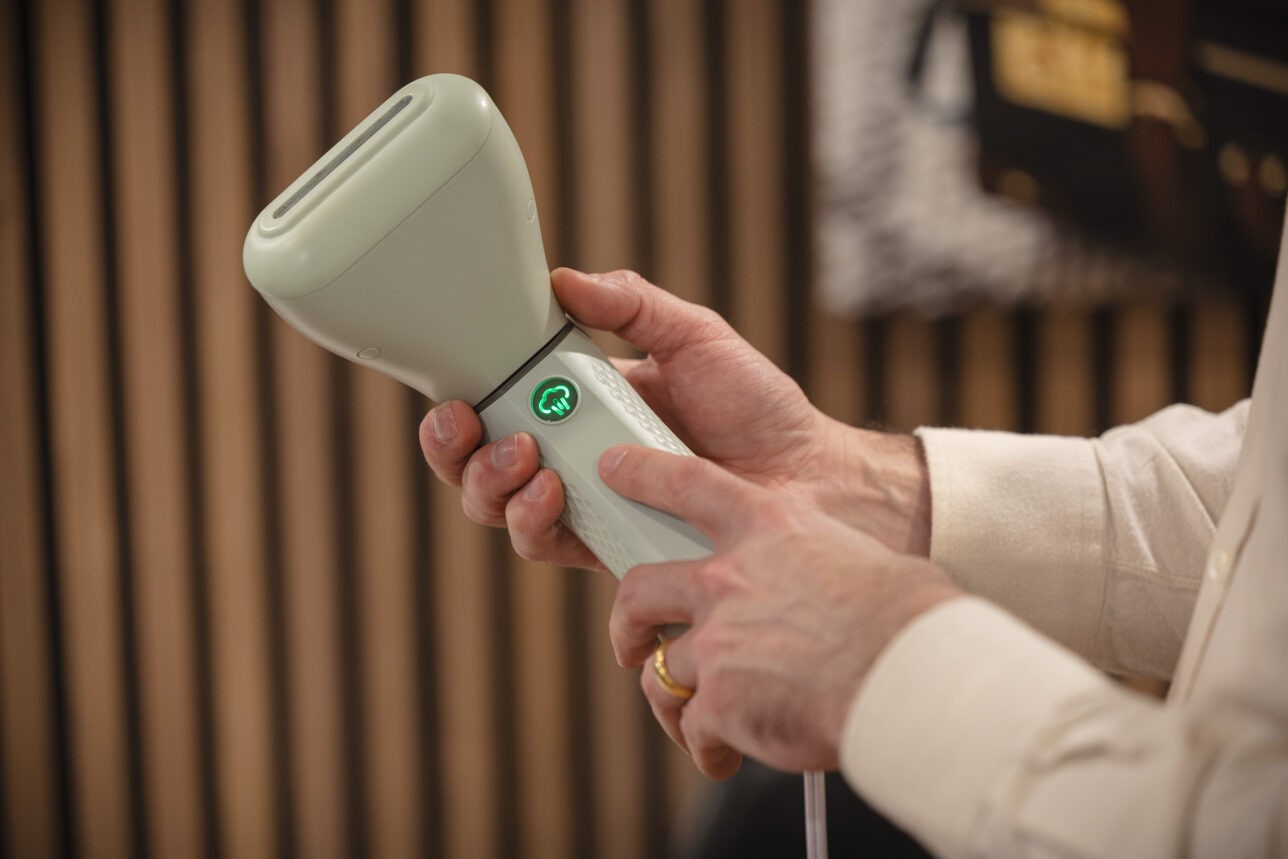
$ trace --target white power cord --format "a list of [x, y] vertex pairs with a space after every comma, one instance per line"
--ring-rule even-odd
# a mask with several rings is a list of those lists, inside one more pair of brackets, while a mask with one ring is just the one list
[[807, 855], [808, 859], [827, 859], [828, 854], [827, 843], [825, 790], [824, 772], [820, 771], [806, 771], [804, 775], [804, 803]]

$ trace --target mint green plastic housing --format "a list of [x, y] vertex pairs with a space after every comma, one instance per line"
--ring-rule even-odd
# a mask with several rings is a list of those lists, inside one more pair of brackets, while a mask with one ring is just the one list
[[[530, 180], [514, 135], [487, 94], [473, 81], [454, 75], [432, 75], [401, 88], [264, 209], [252, 225], [243, 248], [244, 267], [252, 284], [288, 323], [333, 353], [391, 376], [435, 400], [463, 399], [478, 408], [487, 439], [525, 430], [536, 439], [543, 464], [557, 471], [565, 488], [564, 520], [617, 577], [640, 563], [696, 558], [710, 553], [710, 542], [684, 521], [616, 495], [597, 476], [598, 457], [610, 444], [634, 443], [688, 455], [689, 451], [647, 406], [584, 332], [569, 323], [552, 292]], [[568, 382], [566, 413], [553, 423], [533, 412], [534, 389], [553, 376]]]
[[556, 334], [567, 321], [552, 293], [531, 183], [514, 135], [486, 92], [477, 83], [458, 75], [440, 74], [419, 79], [400, 89], [264, 209], [251, 226], [243, 247], [243, 265], [252, 284], [287, 322], [336, 354], [388, 374], [437, 401], [456, 399], [479, 403]]

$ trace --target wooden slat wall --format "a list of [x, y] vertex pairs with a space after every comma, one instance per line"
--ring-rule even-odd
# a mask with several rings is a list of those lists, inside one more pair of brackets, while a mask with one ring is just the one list
[[835, 319], [810, 301], [807, 7], [785, 0], [287, 0], [208, 3], [191, 0], [21, 0], [0, 4], [0, 677], [0, 856], [258, 856], [651, 857], [665, 854], [702, 784], [653, 724], [631, 675], [616, 669], [605, 636], [613, 582], [517, 560], [503, 535], [472, 526], [420, 462], [414, 429], [427, 404], [393, 383], [330, 357], [276, 320], [243, 280], [240, 243], [255, 211], [403, 80], [439, 70], [482, 80], [505, 112], [529, 160], [551, 263], [598, 269], [634, 267], [685, 297], [714, 306], [842, 420], [907, 429], [926, 422], [1087, 435], [1180, 398], [1223, 409], [1248, 391], [1262, 314], [1259, 300], [1215, 296], [1186, 302], [982, 310], [930, 321], [910, 313], [860, 320]]

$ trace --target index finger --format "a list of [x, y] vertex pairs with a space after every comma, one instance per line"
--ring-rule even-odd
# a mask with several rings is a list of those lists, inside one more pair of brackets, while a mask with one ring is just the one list
[[701, 457], [679, 455], [642, 446], [620, 445], [607, 449], [599, 460], [600, 476], [609, 488], [628, 498], [679, 517], [696, 527], [718, 545], [739, 535], [756, 490], [753, 485]]

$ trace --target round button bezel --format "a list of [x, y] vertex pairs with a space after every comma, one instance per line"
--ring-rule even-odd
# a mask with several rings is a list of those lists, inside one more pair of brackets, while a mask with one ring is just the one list
[[[580, 408], [582, 396], [580, 389], [575, 381], [565, 376], [556, 375], [545, 378], [531, 389], [528, 399], [529, 412], [537, 420], [545, 424], [560, 424], [573, 417]], [[557, 390], [560, 386], [567, 389], [567, 397], [570, 401], [566, 411], [561, 412], [558, 406], [543, 411], [545, 393]]]

